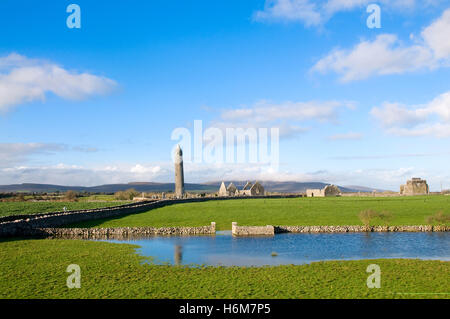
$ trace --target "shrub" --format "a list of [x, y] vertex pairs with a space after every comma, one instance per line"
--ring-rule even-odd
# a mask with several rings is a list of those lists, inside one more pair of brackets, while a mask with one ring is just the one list
[[369, 227], [371, 222], [376, 215], [377, 213], [376, 211], [369, 209], [368, 209], [360, 212], [358, 216], [362, 223], [367, 227]]
[[74, 191], [70, 190], [65, 193], [64, 199], [68, 201], [77, 201], [77, 193]]
[[434, 223], [439, 224], [443, 224], [450, 223], [450, 214], [445, 214], [442, 210], [440, 211], [439, 211], [435, 214], [427, 217], [426, 220], [428, 224], [432, 224]]
[[384, 222], [386, 224], [387, 224], [392, 220], [393, 216], [391, 212], [387, 211], [383, 211], [379, 213], [377, 217], [378, 218]]
[[382, 221], [386, 224], [387, 224], [391, 221], [392, 217], [392, 213], [388, 211], [386, 211], [378, 212], [374, 210], [368, 209], [369, 210], [364, 210], [359, 213], [359, 218], [366, 227], [367, 227], [371, 226], [371, 222], [375, 219], [378, 219]]
[[122, 200], [131, 200], [135, 197], [139, 195], [139, 194], [140, 193], [133, 189], [129, 189], [125, 191], [119, 191], [114, 194], [115, 199]]

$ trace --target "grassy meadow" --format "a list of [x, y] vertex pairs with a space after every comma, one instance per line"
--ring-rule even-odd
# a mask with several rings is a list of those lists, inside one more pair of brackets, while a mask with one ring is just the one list
[[33, 202], [29, 201], [19, 202], [0, 202], [0, 217], [14, 215], [33, 214], [49, 212], [62, 211], [65, 206], [68, 210], [91, 209], [105, 207], [117, 206], [129, 203], [124, 201], [96, 201], [90, 202], [86, 200], [82, 201], [73, 202], [59, 201], [43, 201]]
[[[0, 298], [214, 298], [428, 298], [450, 298], [450, 262], [432, 260], [390, 259], [316, 262], [306, 265], [291, 265], [259, 267], [222, 267], [204, 266], [194, 267], [151, 264], [151, 260], [136, 253], [138, 246], [97, 241], [50, 239], [13, 239], [0, 239]], [[425, 224], [427, 217], [439, 211], [449, 214], [450, 196], [419, 196], [415, 197], [359, 197], [227, 200], [172, 205], [142, 213], [112, 219], [92, 221], [72, 226], [91, 227], [148, 226], [200, 226], [215, 221], [219, 229], [230, 229], [232, 220], [242, 225], [357, 225], [362, 224], [357, 215], [363, 210], [389, 211], [392, 216], [389, 225], [410, 225]], [[73, 202], [0, 202], [0, 216], [62, 210], [65, 205], [68, 209], [84, 209], [120, 205], [125, 201], [114, 202], [101, 197]], [[367, 274], [366, 269], [369, 264], [377, 264], [382, 268], [381, 289], [368, 289], [366, 285]], [[78, 264], [81, 268], [81, 289], [68, 289], [66, 285], [67, 274], [66, 269], [69, 264]], [[372, 224], [385, 224], [385, 220], [375, 220]]]
[[[137, 246], [102, 242], [74, 240], [30, 240], [11, 239], [0, 241], [0, 298], [227, 298], [231, 299], [244, 298], [450, 298], [450, 262], [397, 259], [317, 262], [307, 265], [294, 266], [290, 265], [271, 267], [195, 267], [155, 265], [143, 262], [147, 260], [134, 252]], [[69, 264], [78, 264], [81, 268], [81, 289], [68, 289], [65, 282], [70, 274], [65, 270]], [[371, 264], [378, 264], [381, 269], [381, 289], [368, 289], [366, 285], [368, 274], [365, 269]]]
[[149, 226], [158, 227], [181, 226], [204, 226], [215, 220], [218, 230], [230, 230], [232, 221], [242, 225], [363, 225], [358, 215], [362, 210], [389, 211], [391, 216], [389, 221], [374, 218], [371, 225], [418, 225], [427, 224], [427, 217], [441, 211], [447, 214], [450, 213], [450, 196], [435, 195], [431, 196], [394, 197], [340, 197], [318, 198], [266, 199], [244, 199], [178, 204], [155, 209], [144, 213], [134, 214], [112, 219], [97, 220], [71, 225], [70, 227], [137, 227]]

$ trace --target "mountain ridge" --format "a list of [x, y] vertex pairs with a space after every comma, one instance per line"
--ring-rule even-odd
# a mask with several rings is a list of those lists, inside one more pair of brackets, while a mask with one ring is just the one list
[[[65, 192], [70, 190], [79, 192], [102, 193], [113, 193], [133, 188], [139, 192], [169, 192], [174, 190], [174, 183], [142, 182], [129, 182], [131, 183], [113, 184], [108, 184], [93, 186], [70, 186], [50, 184], [28, 183], [4, 185], [0, 185], [0, 192], [6, 193], [11, 192], [34, 192], [36, 193]], [[322, 188], [330, 184], [321, 182], [286, 182], [262, 181], [261, 183], [264, 187], [266, 191], [282, 193], [304, 193], [309, 188]], [[221, 182], [216, 182], [198, 183], [185, 183], [185, 191], [193, 191], [214, 192], [219, 190]], [[342, 192], [371, 192], [374, 190], [381, 192], [385, 190], [375, 189], [362, 186], [338, 186]], [[239, 188], [242, 188], [247, 181], [225, 181], [226, 185], [232, 182]]]

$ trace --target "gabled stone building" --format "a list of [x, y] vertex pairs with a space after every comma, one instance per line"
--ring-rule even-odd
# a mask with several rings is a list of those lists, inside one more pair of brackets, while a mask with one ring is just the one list
[[234, 184], [232, 183], [229, 184], [228, 187], [226, 187], [224, 182], [222, 182], [219, 190], [218, 195], [222, 197], [235, 196], [238, 192], [238, 191]]
[[321, 189], [307, 189], [306, 193], [307, 195], [307, 197], [323, 197], [336, 196], [340, 196], [341, 192], [339, 188], [337, 186], [333, 185], [328, 185]]
[[219, 190], [218, 195], [222, 197], [227, 196], [228, 196], [228, 192], [224, 182], [222, 182], [220, 187]]
[[258, 182], [256, 182], [253, 184], [249, 182], [247, 182], [247, 183], [244, 187], [239, 193], [239, 195], [244, 196], [263, 196], [265, 193], [264, 187]]
[[230, 183], [228, 187], [227, 188], [228, 193], [229, 195], [227, 196], [234, 196], [238, 195], [238, 191], [236, 187], [233, 183]]
[[225, 187], [225, 183], [223, 181], [219, 189], [218, 195], [222, 197], [235, 196], [264, 196], [265, 192], [264, 188], [258, 181], [253, 184], [249, 182], [248, 181], [242, 190], [238, 190], [234, 184], [230, 183], [228, 187]]

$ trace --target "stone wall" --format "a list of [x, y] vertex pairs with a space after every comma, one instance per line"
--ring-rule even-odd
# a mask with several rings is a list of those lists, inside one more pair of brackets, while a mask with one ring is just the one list
[[[185, 203], [204, 202], [214, 200], [225, 200], [248, 199], [248, 197], [204, 197], [202, 198], [196, 198], [176, 199], [153, 201], [135, 203], [112, 207], [62, 212], [55, 212], [38, 214], [9, 216], [0, 218], [0, 237], [11, 237], [18, 236], [26, 230], [37, 228], [47, 228], [60, 227], [66, 225], [93, 220], [122, 216], [139, 213], [166, 206]], [[300, 196], [262, 196], [257, 198], [294, 198]]]
[[8, 221], [0, 220], [0, 237], [7, 237], [20, 236], [32, 229], [58, 227], [69, 224], [92, 220], [115, 217], [135, 213], [143, 212], [154, 208], [164, 206], [156, 202], [150, 203], [143, 203], [131, 205], [112, 207], [99, 209], [62, 212], [57, 212], [44, 214], [30, 215], [26, 218], [14, 217], [17, 219]]
[[450, 231], [450, 226], [435, 226], [427, 225], [405, 226], [368, 226], [354, 226], [275, 226], [274, 229], [275, 233], [336, 233], [359, 232], [443, 232]]
[[269, 225], [265, 226], [238, 226], [236, 222], [232, 222], [232, 235], [235, 236], [261, 236], [259, 235], [266, 236], [273, 236], [275, 233], [274, 226]]
[[271, 236], [282, 233], [338, 233], [361, 232], [445, 232], [450, 231], [450, 226], [412, 225], [414, 226], [368, 226], [370, 227], [356, 225], [342, 226], [273, 226], [269, 225], [265, 226], [238, 226], [236, 222], [232, 222], [232, 236], [256, 236], [260, 235]]
[[32, 219], [41, 217], [45, 217], [58, 215], [78, 213], [91, 212], [101, 212], [112, 208], [116, 209], [123, 208], [136, 207], [156, 202], [156, 200], [148, 200], [137, 203], [133, 203], [116, 206], [102, 208], [90, 209], [80, 210], [68, 211], [64, 212], [64, 211], [49, 212], [34, 214], [28, 214], [16, 215], [6, 216], [0, 217], [0, 224], [5, 222], [26, 219]]
[[[0, 218], [0, 237], [10, 237], [19, 236], [27, 230], [37, 228], [49, 228], [60, 227], [65, 225], [88, 221], [92, 220], [109, 218], [139, 213], [166, 206], [183, 203], [202, 202], [214, 200], [225, 200], [248, 199], [248, 197], [207, 197], [203, 198], [175, 199], [134, 203], [120, 206], [103, 208], [97, 209], [62, 212], [55, 212], [29, 215], [11, 216]], [[300, 196], [292, 195], [287, 196], [263, 196], [257, 198], [294, 198]]]
[[212, 222], [210, 226], [190, 227], [164, 227], [160, 228], [148, 227], [131, 227], [109, 228], [39, 228], [24, 230], [21, 235], [23, 236], [60, 238], [75, 239], [135, 239], [153, 236], [177, 236], [200, 235], [214, 235], [216, 231], [215, 222]]
[[[157, 208], [182, 203], [201, 202], [213, 200], [223, 200], [250, 199], [247, 197], [215, 197], [211, 198], [196, 198], [172, 200], [165, 200], [135, 203], [115, 207], [111, 207], [98, 209], [48, 213], [31, 215], [11, 216], [0, 218], [0, 237], [7, 237], [22, 236], [32, 233], [36, 229], [50, 229], [59, 227], [70, 224], [93, 220], [123, 216], [148, 211]], [[450, 231], [450, 226], [383, 226], [371, 227], [367, 229], [363, 226], [253, 226], [238, 226], [235, 223], [232, 227], [232, 232], [238, 236], [265, 235], [273, 235], [274, 233], [291, 232], [307, 233], [310, 232], [355, 232], [378, 231]], [[257, 198], [294, 198], [299, 196], [295, 195], [285, 196], [266, 196]], [[155, 232], [154, 228], [153, 230], [142, 230], [142, 232]], [[119, 233], [124, 233], [124, 230], [118, 230]], [[140, 232], [138, 229], [133, 232]], [[175, 234], [179, 230], [174, 230]]]

